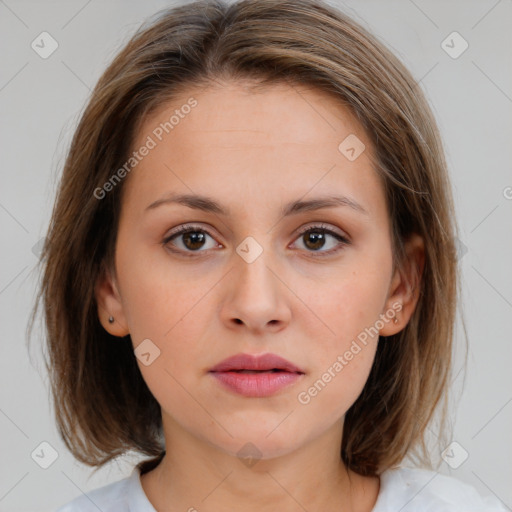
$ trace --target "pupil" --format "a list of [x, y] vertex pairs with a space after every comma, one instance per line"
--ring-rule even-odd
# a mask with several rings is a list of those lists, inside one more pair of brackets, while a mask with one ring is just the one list
[[190, 232], [183, 235], [184, 242], [187, 248], [192, 249], [200, 249], [204, 242], [205, 234], [200, 232]]
[[[317, 232], [311, 232], [306, 234], [306, 240], [305, 245], [310, 248], [313, 249], [319, 249], [323, 246], [325, 241], [324, 234], [325, 233]], [[312, 242], [311, 244], [308, 242]]]

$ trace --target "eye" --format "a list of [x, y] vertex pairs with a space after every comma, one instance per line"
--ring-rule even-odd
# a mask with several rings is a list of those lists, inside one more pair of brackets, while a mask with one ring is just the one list
[[[193, 257], [194, 253], [201, 253], [214, 248], [222, 247], [206, 230], [198, 226], [192, 225], [181, 225], [163, 239], [162, 244], [171, 251]], [[326, 226], [322, 225], [309, 226], [302, 230], [296, 240], [300, 240], [305, 250], [311, 253], [318, 253], [317, 256], [326, 256], [337, 252], [350, 243], [347, 238]]]
[[297, 240], [301, 241], [305, 249], [309, 252], [314, 252], [321, 253], [321, 256], [333, 254], [337, 252], [350, 243], [346, 237], [340, 234], [324, 225], [318, 225], [314, 226], [309, 226], [301, 231]]
[[[221, 246], [219, 245], [208, 232], [198, 226], [188, 225], [182, 225], [167, 236], [163, 241], [163, 245], [168, 247], [172, 252], [204, 252], [209, 249]], [[169, 246], [173, 246], [178, 249], [176, 250]], [[207, 238], [211, 239], [209, 243]]]

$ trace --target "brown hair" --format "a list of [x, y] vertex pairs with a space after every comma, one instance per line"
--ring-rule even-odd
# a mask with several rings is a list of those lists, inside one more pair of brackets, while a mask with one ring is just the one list
[[57, 423], [65, 443], [78, 460], [97, 467], [130, 450], [160, 458], [164, 452], [160, 408], [140, 374], [129, 338], [120, 340], [107, 333], [99, 322], [94, 288], [105, 267], [112, 270], [123, 180], [99, 201], [93, 192], [107, 182], [126, 160], [137, 131], [145, 117], [187, 87], [207, 86], [220, 79], [250, 79], [256, 85], [284, 82], [308, 85], [329, 93], [355, 114], [375, 146], [375, 169], [382, 178], [392, 226], [394, 260], [398, 266], [404, 262], [403, 242], [415, 232], [425, 240], [425, 264], [418, 304], [406, 328], [379, 344], [374, 364], [363, 392], [346, 414], [341, 457], [348, 467], [361, 474], [373, 475], [399, 463], [409, 451], [416, 450], [428, 462], [425, 428], [445, 399], [451, 363], [453, 331], [457, 290], [454, 210], [443, 150], [435, 120], [419, 86], [400, 61], [362, 26], [324, 2], [313, 0], [247, 0], [229, 5], [219, 1], [198, 1], [161, 12], [134, 35], [100, 78], [81, 117], [66, 160], [42, 256], [44, 271], [36, 307], [43, 298], [47, 334], [48, 362]]

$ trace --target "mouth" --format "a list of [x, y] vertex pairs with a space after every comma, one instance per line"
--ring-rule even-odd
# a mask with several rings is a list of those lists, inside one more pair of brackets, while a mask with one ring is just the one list
[[229, 371], [237, 373], [251, 374], [272, 373], [281, 372], [285, 372], [288, 370], [284, 370], [273, 368], [275, 369], [265, 370], [249, 370], [245, 369], [239, 370], [229, 370]]
[[209, 372], [223, 387], [233, 393], [247, 397], [268, 397], [295, 383], [305, 375], [303, 370], [289, 361], [274, 354], [266, 354], [258, 356], [254, 356], [247, 354], [238, 354], [223, 361], [212, 368]]
[[278, 355], [269, 353], [257, 356], [243, 353], [229, 357], [210, 369], [210, 372], [251, 372], [255, 373], [268, 372], [284, 372], [304, 374], [303, 370], [294, 364]]

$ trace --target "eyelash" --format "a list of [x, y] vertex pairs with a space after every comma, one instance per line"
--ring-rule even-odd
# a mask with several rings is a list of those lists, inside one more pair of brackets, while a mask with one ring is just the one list
[[[305, 233], [318, 231], [332, 236], [340, 242], [338, 246], [327, 251], [305, 251], [312, 254], [313, 254], [317, 257], [322, 257], [329, 256], [336, 253], [344, 248], [344, 246], [349, 245], [350, 241], [345, 237], [334, 231], [323, 224], [317, 224], [319, 225], [308, 226], [299, 232], [296, 239], [297, 239], [304, 235]], [[208, 252], [206, 251], [184, 251], [180, 249], [171, 249], [168, 245], [170, 241], [182, 234], [193, 232], [200, 232], [205, 233], [212, 238], [214, 238], [212, 234], [207, 230], [201, 227], [189, 224], [185, 224], [176, 229], [173, 233], [164, 238], [162, 245], [174, 253], [179, 253], [187, 257], [196, 257], [201, 253]]]

